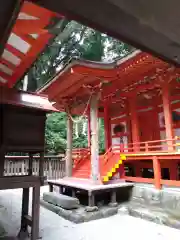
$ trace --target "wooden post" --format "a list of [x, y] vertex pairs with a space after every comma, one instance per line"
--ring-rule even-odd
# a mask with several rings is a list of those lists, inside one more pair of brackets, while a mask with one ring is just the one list
[[130, 110], [129, 103], [130, 102], [126, 101], [126, 120], [127, 118], [126, 122], [128, 137], [127, 136], [128, 140], [128, 146], [131, 142], [132, 144], [132, 133], [131, 135], [132, 131], [131, 122]]
[[137, 162], [134, 166], [135, 174], [136, 177], [142, 177], [142, 169], [141, 165]]
[[105, 140], [105, 150], [107, 151], [111, 146], [111, 132], [110, 119], [109, 112], [109, 108], [107, 104], [105, 104], [104, 107], [104, 124]]
[[160, 184], [161, 178], [161, 171], [160, 162], [158, 158], [156, 157], [158, 156], [154, 156], [153, 159], [153, 167], [154, 173], [155, 187], [157, 189], [161, 189], [161, 182]]
[[178, 176], [178, 166], [177, 162], [172, 160], [172, 161], [169, 166], [170, 180], [177, 180]]
[[30, 177], [33, 173], [33, 154], [31, 153], [29, 153], [29, 157], [28, 170], [28, 174]]
[[40, 207], [40, 185], [35, 185], [37, 186], [33, 187], [32, 204], [32, 218], [31, 235], [31, 240], [35, 240], [39, 239], [39, 223]]
[[39, 175], [41, 180], [41, 184], [44, 185], [44, 152], [42, 152], [40, 153], [39, 164]]
[[72, 139], [73, 127], [73, 123], [71, 118], [69, 117], [71, 116], [67, 116], [67, 143], [66, 158], [66, 175], [67, 177], [71, 177], [72, 175]]
[[88, 147], [90, 150], [91, 144], [91, 130], [90, 123], [91, 125], [90, 112], [90, 106], [88, 106]]
[[[174, 136], [173, 131], [172, 115], [171, 106], [170, 98], [169, 89], [168, 83], [164, 83], [164, 85], [162, 87], [162, 93], [163, 105], [164, 115], [165, 123], [166, 139], [173, 139]], [[173, 151], [174, 147], [172, 145], [172, 140], [171, 142], [167, 142], [168, 144], [168, 149], [169, 151]]]
[[111, 194], [111, 199], [109, 205], [109, 206], [113, 207], [117, 207], [118, 203], [117, 202], [117, 197], [116, 190], [112, 190], [110, 194]]
[[29, 204], [29, 188], [23, 188], [22, 201], [22, 205], [21, 222], [21, 226], [20, 231], [18, 235], [19, 239], [22, 239], [24, 236], [24, 238], [29, 236], [28, 229], [28, 224], [26, 220], [26, 216], [28, 216]]
[[94, 194], [90, 191], [88, 191], [88, 206], [90, 207], [94, 207], [95, 205], [95, 198]]
[[160, 140], [160, 132], [159, 117], [159, 108], [158, 106], [154, 101], [153, 106], [152, 114], [153, 120], [153, 127], [154, 125], [153, 132], [153, 140]]
[[129, 99], [129, 106], [131, 117], [131, 125], [132, 135], [132, 139], [134, 146], [133, 144], [134, 148], [134, 151], [139, 151], [140, 149], [139, 143], [137, 146], [137, 144], [135, 144], [140, 142], [140, 138], [139, 133], [140, 130], [139, 125], [137, 109], [136, 101], [136, 97], [134, 96]]
[[98, 132], [98, 104], [99, 94], [93, 94], [91, 100], [90, 105], [90, 109], [91, 127], [91, 177], [93, 182], [97, 182], [100, 180], [99, 167], [99, 149]]
[[1, 147], [0, 150], [0, 176], [1, 178], [4, 174], [4, 170], [5, 158], [5, 152], [3, 147]]
[[125, 176], [125, 167], [123, 162], [119, 167], [119, 171], [120, 179], [123, 179]]

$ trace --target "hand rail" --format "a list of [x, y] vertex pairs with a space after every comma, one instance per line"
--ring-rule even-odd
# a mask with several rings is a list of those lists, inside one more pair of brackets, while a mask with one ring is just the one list
[[90, 153], [90, 149], [88, 148], [81, 148], [77, 149], [73, 149], [72, 154], [73, 152], [76, 156], [77, 155], [74, 159], [74, 166], [76, 166], [83, 160], [88, 157]]
[[[176, 141], [180, 140], [180, 137], [178, 136], [173, 139], [168, 139], [158, 140], [142, 142], [132, 143], [127, 144], [127, 147], [123, 146], [123, 152], [127, 152], [130, 153], [131, 151], [134, 152], [141, 152], [142, 154], [142, 151], [147, 152], [168, 152], [175, 151], [175, 147], [179, 145]], [[113, 150], [115, 151], [120, 150], [118, 151], [122, 152], [122, 145], [118, 144], [116, 144], [112, 146]], [[169, 149], [165, 150], [162, 150], [163, 147], [167, 147]]]

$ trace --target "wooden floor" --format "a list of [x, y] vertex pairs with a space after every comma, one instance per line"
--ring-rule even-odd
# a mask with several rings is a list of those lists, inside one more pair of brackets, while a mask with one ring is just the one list
[[100, 190], [106, 190], [115, 188], [117, 188], [115, 189], [129, 186], [133, 186], [133, 183], [128, 183], [123, 180], [113, 180], [108, 183], [110, 184], [104, 184], [100, 182], [95, 184], [96, 183], [93, 183], [91, 179], [83, 179], [70, 177], [66, 177], [58, 180], [51, 180], [47, 182], [49, 183], [53, 183], [53, 185], [60, 185], [75, 188], [89, 191]]

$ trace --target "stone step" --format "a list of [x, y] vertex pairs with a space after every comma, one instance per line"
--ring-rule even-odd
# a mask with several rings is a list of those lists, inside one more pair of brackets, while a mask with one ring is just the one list
[[47, 202], [56, 206], [58, 206], [64, 209], [68, 209], [68, 210], [72, 209], [76, 209], [78, 208], [80, 204], [78, 199], [76, 198], [61, 194], [53, 192], [47, 192], [43, 194], [43, 200]]

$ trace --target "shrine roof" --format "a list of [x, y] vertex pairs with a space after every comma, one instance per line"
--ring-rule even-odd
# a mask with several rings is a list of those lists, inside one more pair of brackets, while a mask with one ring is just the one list
[[44, 8], [34, 4], [27, 1], [25, 1], [21, 7], [6, 43], [2, 52], [0, 59], [0, 86], [5, 85], [9, 87], [13, 87], [17, 81], [21, 79], [30, 67], [47, 44], [48, 42], [53, 36], [49, 31], [49, 27], [53, 25], [54, 21], [61, 17], [57, 14]]
[[[144, 52], [137, 50], [125, 57], [112, 63], [100, 63], [88, 61], [80, 59], [79, 60], [75, 60], [70, 63], [47, 84], [37, 91], [48, 95], [50, 100], [56, 103], [57, 108], [64, 112], [64, 107], [67, 103], [71, 105], [81, 99], [81, 103], [86, 102], [88, 98], [90, 90], [94, 88], [94, 89], [101, 88], [101, 92], [103, 99], [104, 99], [120, 90], [122, 94], [127, 92], [126, 88], [128, 87], [144, 84], [150, 80], [156, 78], [157, 75], [163, 75], [168, 69], [173, 67], [159, 59], [152, 56]], [[77, 109], [80, 108], [80, 104], [77, 104], [76, 109], [76, 113], [83, 112]]]
[[28, 108], [40, 110], [46, 112], [57, 112], [58, 110], [54, 107], [53, 106], [51, 102], [49, 101], [47, 96], [42, 94], [33, 93], [17, 90], [13, 88], [9, 89], [11, 88], [3, 87], [1, 85], [0, 90], [1, 95], [0, 100], [0, 104], [6, 104], [19, 107], [28, 107]]

